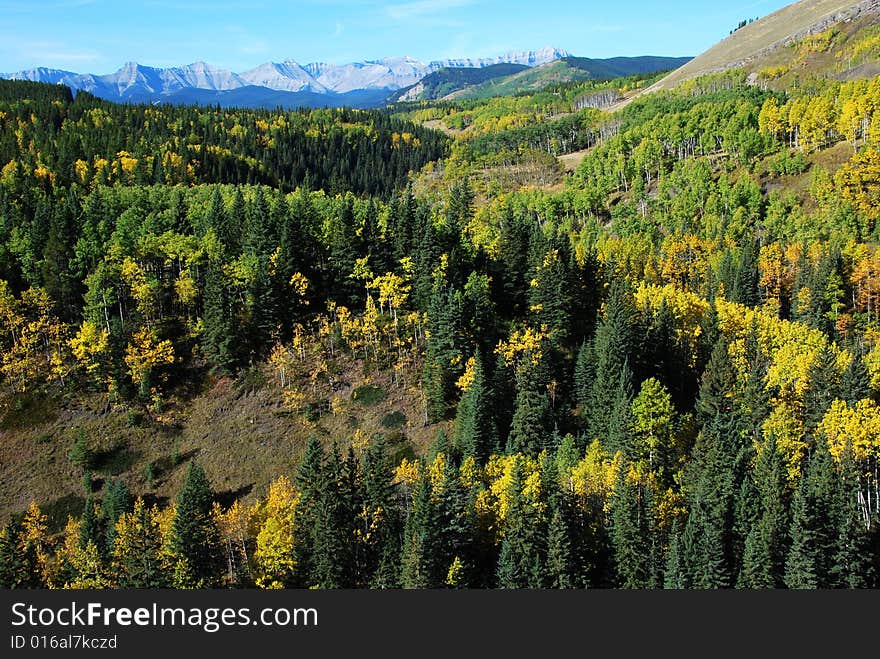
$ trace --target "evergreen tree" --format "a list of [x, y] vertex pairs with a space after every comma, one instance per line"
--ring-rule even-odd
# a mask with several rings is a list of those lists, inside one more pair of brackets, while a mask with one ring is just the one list
[[454, 398], [455, 384], [461, 374], [464, 357], [462, 350], [461, 316], [462, 302], [461, 293], [445, 286], [438, 277], [431, 300], [427, 325], [429, 336], [427, 340], [423, 381], [426, 399], [428, 421], [435, 422], [445, 418], [450, 404]]
[[235, 244], [236, 239], [236, 232], [230, 224], [225, 209], [219, 186], [214, 188], [210, 206], [206, 218], [206, 228], [213, 228], [222, 249], [225, 254], [231, 254], [231, 246]]
[[789, 589], [829, 588], [832, 584], [832, 565], [839, 532], [838, 509], [840, 498], [839, 481], [834, 472], [832, 460], [823, 437], [818, 443], [811, 457], [805, 473], [802, 477], [792, 505], [791, 546], [786, 562], [785, 583]]
[[507, 317], [516, 317], [525, 309], [528, 289], [530, 242], [533, 235], [531, 219], [515, 213], [509, 205], [504, 208], [498, 245], [498, 257], [494, 262], [496, 269], [492, 274], [492, 279], [500, 289], [497, 293], [499, 309]]
[[432, 495], [430, 480], [423, 476], [418, 480], [413, 497], [413, 509], [406, 523], [405, 538], [401, 564], [401, 583], [403, 588], [414, 589], [436, 588], [441, 587], [446, 576], [442, 547], [442, 522], [439, 508]]
[[308, 587], [316, 582], [314, 563], [315, 546], [314, 531], [318, 522], [319, 505], [324, 496], [324, 491], [326, 487], [324, 471], [324, 450], [316, 436], [312, 435], [309, 439], [297, 475], [296, 483], [300, 496], [297, 508], [297, 524], [307, 531], [294, 537], [294, 551], [296, 563], [299, 567], [298, 571], [304, 581], [301, 585]]
[[552, 416], [546, 387], [542, 386], [534, 369], [526, 365], [520, 367], [520, 374], [513, 417], [507, 444], [507, 452], [511, 454], [523, 454], [535, 456], [544, 448], [551, 433]]
[[113, 570], [119, 587], [144, 589], [168, 587], [169, 583], [161, 560], [162, 540], [159, 525], [153, 514], [140, 497], [135, 503], [133, 511], [123, 516], [117, 526], [118, 531], [113, 551]]
[[608, 416], [609, 421], [605, 434], [602, 438], [602, 442], [613, 455], [620, 451], [629, 459], [634, 459], [632, 404], [633, 399], [632, 386], [632, 374], [626, 361], [619, 373], [619, 378]]
[[667, 554], [664, 573], [664, 581], [663, 585], [664, 589], [677, 590], [681, 590], [687, 588], [687, 581], [683, 564], [681, 541], [681, 534], [679, 520], [675, 518], [670, 534], [670, 542]]
[[839, 397], [840, 389], [840, 377], [836, 357], [829, 347], [825, 346], [818, 354], [807, 373], [807, 391], [804, 397], [804, 416], [805, 426], [808, 432], [813, 433], [831, 406], [832, 402]]
[[455, 586], [460, 588], [477, 586], [476, 566], [479, 559], [476, 545], [477, 535], [477, 527], [468, 493], [459, 477], [458, 469], [451, 460], [447, 460], [443, 471], [443, 486], [439, 494], [438, 502], [441, 519], [443, 548], [441, 565], [448, 565], [446, 585], [454, 585], [449, 583], [449, 573], [454, 566]]
[[332, 275], [331, 297], [339, 304], [352, 308], [362, 307], [363, 302], [362, 286], [352, 276], [359, 255], [357, 251], [356, 220], [354, 209], [354, 197], [348, 193], [342, 200], [337, 213], [331, 215], [328, 230], [329, 263]]
[[125, 482], [120, 479], [112, 480], [106, 487], [102, 505], [102, 516], [106, 531], [106, 541], [95, 543], [99, 548], [104, 547], [110, 552], [114, 544], [116, 523], [122, 514], [130, 511], [133, 504], [131, 494]]
[[352, 554], [356, 506], [357, 470], [353, 454], [343, 462], [335, 448], [324, 470], [324, 488], [318, 501], [312, 533], [312, 560], [314, 585], [320, 589], [336, 589], [352, 587], [354, 578], [354, 558]]
[[871, 563], [871, 555], [870, 538], [859, 503], [859, 493], [858, 473], [850, 450], [843, 453], [842, 468], [838, 507], [838, 532], [831, 570], [830, 581], [833, 587], [855, 589], [871, 587], [874, 576], [874, 569]]
[[239, 365], [237, 338], [237, 326], [233, 304], [220, 261], [211, 261], [207, 267], [204, 295], [204, 334], [203, 345], [206, 356], [213, 361], [222, 373], [234, 373]]
[[399, 511], [400, 507], [391, 479], [391, 461], [387, 453], [384, 437], [380, 435], [375, 442], [366, 452], [364, 458], [363, 497], [365, 510], [372, 518], [365, 518], [363, 523], [371, 525], [364, 529], [364, 535], [370, 538], [361, 561], [364, 585], [374, 589], [395, 588], [399, 586], [399, 575], [398, 562], [401, 556], [403, 529]]
[[7, 589], [13, 589], [33, 587], [39, 587], [34, 583], [36, 568], [35, 561], [29, 561], [27, 556], [21, 550], [22, 543], [21, 538], [23, 530], [20, 520], [13, 519], [0, 531], [0, 588]]
[[575, 364], [574, 376], [575, 396], [575, 401], [583, 417], [588, 418], [589, 414], [588, 406], [590, 401], [595, 374], [595, 366], [591, 343], [585, 340], [579, 348]]
[[553, 508], [547, 532], [547, 571], [548, 587], [556, 589], [568, 589], [576, 587], [576, 572], [574, 561], [571, 533], [564, 503], [561, 498]]
[[784, 574], [788, 527], [786, 470], [782, 457], [777, 449], [775, 439], [771, 434], [759, 454], [755, 469], [755, 480], [760, 499], [760, 514], [747, 536], [742, 569], [738, 585], [745, 588], [756, 589], [763, 588], [770, 589], [782, 587]]
[[[170, 207], [173, 229], [173, 231], [181, 235], [191, 235], [193, 231], [193, 227], [188, 217], [188, 209], [185, 196], [180, 188], [175, 188], [172, 196], [171, 209]], [[157, 164], [161, 162], [161, 158], [154, 158]]]
[[752, 307], [759, 303], [759, 286], [760, 277], [758, 269], [758, 261], [759, 245], [753, 241], [749, 241], [741, 248], [739, 262], [736, 271], [736, 276], [730, 300]]
[[561, 348], [567, 346], [572, 330], [572, 312], [575, 302], [572, 296], [574, 292], [573, 279], [567, 270], [568, 262], [567, 255], [558, 248], [545, 252], [534, 266], [534, 275], [528, 291], [528, 302], [533, 324], [537, 327], [547, 327], [552, 343]]
[[650, 538], [647, 531], [649, 527], [648, 519], [649, 511], [644, 507], [643, 486], [633, 482], [627, 475], [628, 468], [624, 466], [619, 469], [612, 500], [610, 516], [611, 526], [611, 536], [618, 584], [623, 589], [643, 589], [648, 585], [649, 573], [648, 559]]
[[79, 538], [79, 547], [83, 550], [90, 541], [94, 543], [99, 549], [105, 547], [101, 524], [95, 509], [95, 503], [90, 493], [85, 500], [83, 513], [80, 519]]
[[615, 411], [622, 412], [621, 394], [632, 388], [631, 375], [628, 364], [633, 342], [634, 322], [634, 313], [625, 282], [616, 279], [611, 285], [604, 315], [597, 329], [594, 344], [595, 374], [590, 401], [590, 430], [594, 437], [604, 438], [611, 434], [616, 420], [612, 417]]
[[491, 354], [497, 344], [498, 337], [497, 316], [497, 308], [492, 297], [491, 282], [487, 276], [473, 271], [469, 276], [463, 289], [462, 328], [466, 338], [466, 342], [476, 347], [476, 352], [485, 359]]
[[840, 390], [840, 395], [842, 399], [846, 401], [849, 406], [854, 407], [858, 401], [872, 397], [872, 389], [870, 376], [867, 370], [861, 351], [857, 346], [851, 349], [853, 356], [843, 374]]
[[242, 188], [237, 186], [234, 191], [231, 205], [228, 211], [219, 215], [219, 219], [222, 223], [220, 228], [217, 232], [221, 242], [225, 247], [225, 252], [228, 257], [234, 258], [242, 254], [242, 239], [247, 233], [247, 207], [242, 192]]
[[814, 527], [815, 521], [810, 507], [810, 500], [808, 480], [803, 478], [795, 495], [792, 506], [791, 547], [786, 561], [785, 584], [789, 589], [814, 589], [818, 587], [819, 583], [816, 566]]
[[490, 455], [498, 451], [498, 435], [492, 412], [493, 406], [489, 388], [484, 373], [481, 357], [477, 354], [475, 358], [472, 381], [460, 400], [456, 416], [455, 433], [455, 442], [463, 457], [474, 457], [478, 464], [484, 464]]
[[222, 569], [222, 560], [219, 534], [212, 517], [213, 493], [203, 468], [194, 461], [190, 463], [182, 489], [177, 498], [174, 518], [171, 530], [171, 546], [177, 561], [175, 576], [175, 583], [178, 587], [189, 588], [201, 588], [214, 586]]
[[249, 310], [247, 328], [245, 334], [248, 338], [249, 353], [252, 360], [259, 360], [277, 338], [281, 323], [277, 284], [270, 275], [271, 261], [277, 242], [268, 203], [260, 187], [258, 188], [249, 210], [248, 231], [243, 252], [249, 256], [255, 267], [254, 275], [248, 287]]
[[504, 526], [504, 535], [501, 545], [496, 574], [498, 587], [504, 589], [539, 588], [543, 586], [543, 543], [535, 509], [523, 494], [524, 480], [521, 458], [515, 456], [508, 488], [509, 505]]

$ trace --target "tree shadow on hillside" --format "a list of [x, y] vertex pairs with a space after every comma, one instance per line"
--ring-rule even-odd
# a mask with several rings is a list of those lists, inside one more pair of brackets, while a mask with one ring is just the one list
[[250, 483], [235, 490], [230, 490], [219, 492], [215, 495], [215, 500], [224, 508], [228, 508], [236, 501], [248, 495], [253, 490], [254, 484]]
[[62, 532], [67, 522], [68, 516], [72, 516], [78, 518], [82, 515], [85, 503], [85, 497], [75, 494], [69, 494], [53, 500], [41, 506], [41, 511], [47, 516], [49, 533], [53, 534]]
[[108, 476], [117, 476], [129, 470], [138, 462], [142, 455], [140, 451], [129, 449], [125, 444], [121, 444], [109, 449], [96, 452], [91, 463], [95, 471]]

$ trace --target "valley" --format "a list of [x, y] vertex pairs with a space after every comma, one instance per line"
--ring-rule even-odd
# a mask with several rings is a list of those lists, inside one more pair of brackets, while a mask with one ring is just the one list
[[483, 59], [422, 62], [405, 57], [343, 65], [271, 63], [237, 74], [203, 64], [161, 70], [132, 64], [107, 77], [36, 68], [0, 82], [0, 585], [11, 588], [390, 588], [853, 589], [877, 587], [880, 559], [880, 10], [877, 1], [804, 0], [741, 27], [694, 59], [659, 57], [580, 58], [554, 47]]

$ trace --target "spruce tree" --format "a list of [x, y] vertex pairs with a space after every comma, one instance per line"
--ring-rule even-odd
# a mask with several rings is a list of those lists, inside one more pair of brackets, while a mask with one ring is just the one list
[[122, 514], [131, 510], [133, 503], [131, 493], [123, 480], [115, 479], [106, 486], [102, 506], [102, 516], [106, 531], [106, 539], [102, 542], [95, 542], [98, 547], [106, 547], [107, 551], [112, 550], [116, 532], [115, 527], [118, 520]]
[[601, 438], [604, 445], [613, 455], [620, 451], [628, 459], [634, 459], [634, 448], [632, 406], [633, 397], [632, 386], [632, 376], [627, 362], [624, 362], [612, 401], [612, 405], [608, 412], [608, 424], [605, 435]]
[[314, 530], [318, 522], [318, 510], [326, 488], [324, 469], [324, 450], [316, 436], [312, 435], [309, 439], [297, 474], [296, 483], [300, 496], [297, 508], [297, 523], [306, 531], [294, 537], [294, 555], [302, 581], [301, 586], [310, 587], [315, 583], [314, 556]]
[[694, 576], [694, 587], [702, 589], [718, 589], [730, 587], [730, 576], [725, 544], [725, 521], [717, 509], [702, 510], [699, 549], [701, 558], [696, 565]]
[[215, 586], [222, 571], [222, 558], [220, 550], [220, 537], [212, 517], [213, 492], [203, 469], [198, 463], [192, 461], [187, 472], [183, 487], [177, 498], [174, 517], [171, 530], [171, 547], [178, 561], [175, 576], [176, 586], [184, 588], [202, 588]]
[[455, 583], [457, 587], [475, 587], [478, 578], [476, 568], [479, 558], [476, 545], [477, 525], [467, 490], [459, 477], [458, 469], [451, 460], [447, 460], [444, 468], [443, 485], [438, 498], [438, 502], [442, 531], [442, 563], [447, 565], [447, 578], [454, 565]]
[[576, 576], [570, 527], [565, 508], [565, 502], [560, 496], [555, 506], [554, 504], [547, 532], [547, 562], [546, 566], [548, 586], [555, 589], [570, 589], [576, 587]]
[[140, 498], [136, 503], [133, 511], [123, 522], [124, 533], [120, 536], [119, 541], [113, 552], [113, 569], [119, 588], [151, 589], [168, 587], [169, 581], [162, 562], [162, 538], [158, 522]]
[[466, 343], [476, 347], [475, 352], [482, 357], [485, 365], [488, 358], [493, 352], [498, 342], [498, 312], [492, 295], [491, 280], [484, 274], [475, 271], [470, 273], [463, 289], [462, 309], [463, 319], [462, 327]]
[[36, 568], [35, 561], [33, 565], [28, 564], [27, 556], [21, 551], [21, 538], [23, 531], [20, 519], [13, 519], [0, 531], [0, 588], [6, 589], [31, 588], [31, 583], [35, 578], [30, 568]]
[[106, 549], [103, 536], [101, 523], [95, 510], [95, 501], [90, 493], [86, 498], [83, 513], [80, 519], [79, 546], [83, 550], [90, 540], [95, 546], [102, 550]]
[[814, 530], [815, 520], [810, 507], [809, 487], [807, 478], [802, 478], [801, 482], [795, 495], [792, 506], [791, 547], [787, 557], [784, 581], [786, 586], [790, 589], [814, 589], [819, 587], [816, 562], [816, 543]]
[[840, 479], [836, 473], [824, 437], [820, 436], [800, 483], [793, 504], [791, 531], [791, 548], [786, 562], [785, 583], [789, 588], [829, 588], [832, 584], [832, 570], [839, 533]]
[[404, 547], [401, 562], [401, 584], [403, 588], [412, 589], [437, 588], [443, 585], [446, 575], [442, 547], [442, 521], [439, 508], [432, 496], [430, 480], [423, 475], [416, 484], [413, 500], [413, 509], [406, 523]]
[[548, 394], [545, 387], [541, 385], [534, 370], [527, 365], [520, 367], [519, 385], [517, 391], [514, 412], [510, 432], [507, 443], [507, 452], [511, 454], [522, 454], [536, 456], [544, 448], [546, 441], [552, 430], [552, 418]]
[[804, 419], [806, 430], [810, 433], [814, 432], [830, 407], [833, 401], [839, 397], [840, 389], [840, 378], [836, 356], [828, 346], [824, 346], [811, 365], [807, 375], [807, 391], [804, 397]]
[[441, 277], [436, 279], [428, 315], [428, 327], [429, 337], [426, 342], [425, 364], [423, 374], [423, 385], [425, 390], [428, 421], [436, 422], [446, 417], [450, 403], [454, 400], [455, 384], [461, 374], [465, 357], [462, 351], [461, 315], [462, 305], [462, 294], [445, 285]]
[[645, 509], [644, 498], [641, 485], [633, 482], [627, 475], [628, 468], [626, 464], [619, 469], [611, 505], [610, 519], [611, 527], [611, 535], [618, 586], [625, 589], [642, 589], [647, 586], [649, 575], [648, 563], [650, 539], [647, 532], [649, 511]]
[[589, 414], [588, 407], [590, 400], [593, 384], [595, 377], [595, 366], [592, 348], [592, 344], [585, 340], [580, 347], [576, 359], [574, 373], [575, 401], [583, 417], [588, 418]]
[[853, 589], [871, 587], [875, 575], [871, 559], [870, 538], [859, 502], [859, 491], [858, 472], [850, 450], [843, 454], [837, 515], [838, 519], [838, 531], [831, 569], [830, 582], [833, 587]]
[[535, 509], [523, 494], [525, 481], [520, 457], [515, 457], [508, 488], [509, 504], [504, 525], [504, 535], [501, 545], [496, 574], [498, 587], [504, 589], [542, 588], [544, 578], [543, 541]]
[[567, 269], [568, 261], [558, 248], [545, 252], [534, 266], [534, 274], [528, 293], [528, 302], [533, 324], [537, 327], [547, 327], [552, 343], [561, 348], [567, 347], [572, 329], [572, 312], [575, 302], [573, 298], [573, 282]]
[[[191, 235], [193, 228], [188, 217], [188, 209], [185, 196], [180, 188], [175, 188], [172, 196], [172, 200], [170, 209], [173, 226], [173, 230], [180, 235]], [[156, 157], [154, 160], [158, 163], [162, 160]]]
[[771, 434], [758, 455], [754, 476], [760, 499], [760, 512], [746, 539], [742, 568], [738, 586], [751, 589], [772, 589], [782, 587], [785, 569], [785, 561], [789, 523], [788, 518], [786, 472], [784, 461], [777, 448], [775, 439]]
[[220, 239], [225, 248], [226, 255], [232, 259], [242, 254], [242, 239], [247, 233], [247, 209], [241, 187], [236, 185], [231, 205], [228, 211], [220, 215], [221, 227], [217, 232]]
[[497, 429], [495, 425], [491, 393], [485, 376], [481, 356], [476, 354], [473, 370], [473, 379], [469, 387], [462, 395], [456, 415], [455, 434], [455, 442], [463, 457], [472, 457], [481, 465], [485, 463], [489, 456], [498, 451], [499, 446]]
[[680, 523], [677, 517], [673, 522], [670, 532], [670, 540], [665, 563], [663, 588], [673, 590], [681, 590], [687, 588], [687, 580], [683, 564]]
[[380, 435], [364, 454], [363, 497], [364, 505], [374, 516], [375, 523], [368, 529], [364, 529], [364, 536], [370, 537], [361, 562], [363, 576], [361, 581], [365, 586], [375, 589], [396, 588], [399, 584], [399, 575], [398, 562], [401, 556], [403, 529], [399, 511], [400, 507], [391, 477], [392, 473], [391, 461], [388, 455], [384, 437]]
[[219, 242], [222, 251], [227, 254], [232, 254], [231, 248], [237, 241], [237, 230], [230, 225], [228, 216], [225, 209], [219, 186], [215, 186], [212, 197], [206, 220], [206, 228], [213, 228]]
[[277, 244], [276, 233], [272, 223], [271, 212], [262, 188], [258, 188], [254, 198], [249, 207], [247, 233], [244, 246], [244, 252], [256, 268], [248, 287], [248, 321], [244, 334], [247, 338], [250, 358], [255, 361], [264, 356], [269, 347], [277, 338], [281, 323], [277, 284], [269, 272], [274, 268], [270, 262]]
[[317, 505], [314, 525], [311, 531], [313, 538], [312, 564], [314, 585], [320, 589], [352, 588], [355, 570], [353, 551], [354, 526], [357, 507], [357, 468], [352, 452], [346, 460], [342, 460], [335, 447], [324, 469], [325, 486]]
[[633, 383], [625, 381], [632, 376], [628, 364], [633, 344], [634, 328], [634, 312], [626, 285], [622, 280], [615, 280], [611, 285], [604, 315], [597, 329], [593, 348], [595, 363], [595, 374], [590, 401], [590, 431], [594, 437], [606, 438], [612, 430], [615, 420], [612, 416], [620, 399], [621, 391], [631, 390]]
[[204, 328], [203, 349], [206, 355], [222, 373], [230, 374], [235, 372], [240, 364], [238, 352], [237, 327], [233, 303], [223, 272], [222, 265], [219, 261], [211, 261], [207, 267], [204, 294]]
[[857, 347], [851, 348], [853, 356], [844, 372], [841, 384], [840, 393], [841, 398], [846, 401], [850, 407], [854, 407], [858, 401], [872, 397], [872, 392], [871, 379], [860, 351], [862, 350]]
[[759, 245], [754, 241], [748, 241], [740, 250], [740, 256], [733, 288], [731, 292], [731, 300], [750, 307], [755, 306], [760, 301], [758, 286], [760, 278], [758, 268], [758, 261]]

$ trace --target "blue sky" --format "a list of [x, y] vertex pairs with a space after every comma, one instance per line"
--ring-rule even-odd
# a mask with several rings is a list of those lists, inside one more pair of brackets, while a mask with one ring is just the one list
[[130, 60], [153, 66], [173, 66], [201, 60], [240, 72], [264, 62], [294, 59], [302, 63], [317, 61], [339, 63], [407, 54], [425, 61], [450, 57], [498, 55], [512, 49], [529, 50], [552, 44], [584, 57], [651, 55], [696, 55], [726, 35], [741, 18], [763, 16], [790, 3], [786, 0], [728, 0], [722, 3], [693, 0], [665, 2], [653, 0], [388, 0], [301, 0], [285, 2], [262, 0], [147, 0], [139, 3], [114, 0], [0, 0], [0, 71], [10, 72], [38, 66], [107, 74]]

